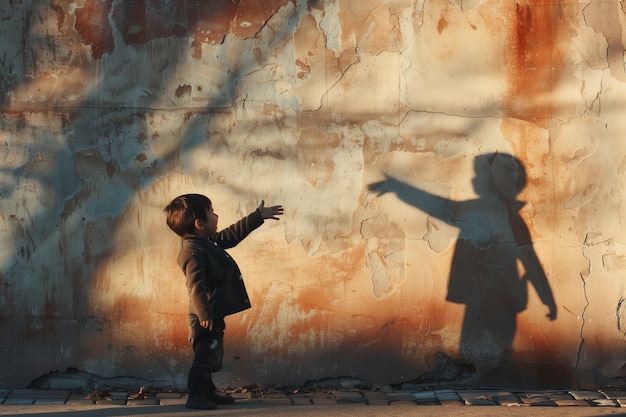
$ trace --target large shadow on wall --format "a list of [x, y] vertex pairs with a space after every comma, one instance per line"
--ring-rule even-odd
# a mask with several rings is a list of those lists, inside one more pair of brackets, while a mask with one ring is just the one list
[[519, 212], [525, 203], [516, 198], [526, 184], [527, 178], [523, 163], [513, 156], [501, 153], [479, 155], [474, 161], [475, 176], [471, 181], [478, 198], [465, 201], [455, 201], [434, 195], [388, 175], [385, 181], [370, 184], [369, 189], [379, 194], [393, 193], [401, 200], [459, 229], [459, 235], [455, 245], [448, 282], [447, 301], [465, 305], [459, 348], [462, 357], [476, 364], [484, 379], [491, 380], [506, 377], [513, 365], [513, 341], [517, 328], [517, 315], [527, 308], [529, 283], [535, 289], [540, 299], [547, 307], [547, 319], [554, 320], [557, 314], [555, 301], [545, 273], [534, 249], [529, 231]]
[[[241, 50], [237, 62], [223, 61], [224, 73], [210, 77], [212, 84], [225, 86], [217, 95], [206, 94], [204, 103], [192, 102], [194, 72], [182, 70], [203, 66], [202, 51], [209, 44], [219, 45], [226, 35], [231, 35], [231, 20], [248, 18], [238, 10], [239, 1], [185, 2], [107, 1], [91, 0], [72, 10], [42, 1], [15, 5], [1, 16], [19, 15], [22, 26], [21, 42], [5, 42], [0, 51], [10, 51], [3, 56], [23, 56], [18, 65], [7, 59], [0, 60], [0, 68], [6, 69], [0, 77], [0, 108], [6, 115], [2, 127], [10, 136], [34, 138], [18, 156], [19, 141], [5, 148], [7, 156], [16, 165], [1, 169], [0, 192], [6, 211], [7, 243], [17, 247], [16, 254], [6, 254], [0, 263], [2, 321], [0, 327], [16, 336], [0, 345], [9, 355], [1, 369], [4, 375], [17, 375], [13, 380], [2, 379], [0, 383], [21, 384], [51, 367], [85, 366], [86, 358], [101, 357], [106, 359], [88, 362], [94, 372], [145, 374], [146, 364], [154, 364], [156, 354], [177, 350], [167, 339], [160, 348], [152, 342], [155, 332], [145, 324], [144, 314], [134, 314], [133, 309], [147, 305], [130, 290], [102, 291], [125, 286], [127, 282], [151, 278], [134, 275], [132, 270], [118, 281], [96, 274], [112, 262], [120, 219], [135, 211], [154, 211], [154, 207], [137, 207], [138, 196], [170, 171], [184, 171], [184, 157], [209, 141], [206, 128], [215, 110], [232, 106], [244, 77], [263, 63], [267, 56]], [[154, 146], [149, 121], [166, 113], [182, 121], [173, 132], [159, 132], [177, 138], [173, 146]], [[256, 21], [237, 37], [253, 39], [259, 29], [286, 0], [277, 0], [264, 4], [263, 13], [254, 10]], [[58, 98], [58, 87], [46, 73], [56, 71], [71, 74], [58, 85], [73, 91], [71, 106]], [[80, 39], [82, 51], [71, 51], [56, 64], [49, 61], [68, 49], [64, 43]], [[288, 26], [274, 36], [269, 53], [294, 30]], [[174, 332], [177, 339], [186, 343], [186, 328], [184, 319]], [[45, 125], [55, 114], [61, 122], [56, 130]], [[35, 105], [23, 99], [34, 91], [39, 100]], [[49, 85], [49, 99], [37, 89]], [[163, 110], [163, 96], [175, 101]], [[138, 336], [138, 330], [145, 331], [148, 344]], [[164, 200], [156, 209], [161, 217]], [[2, 26], [3, 33], [13, 29]], [[159, 356], [161, 363], [170, 358]], [[93, 304], [101, 308], [94, 313]]]

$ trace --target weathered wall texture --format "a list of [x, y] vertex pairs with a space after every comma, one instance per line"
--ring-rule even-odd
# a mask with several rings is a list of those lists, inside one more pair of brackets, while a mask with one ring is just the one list
[[[11, 0], [0, 9], [0, 155], [0, 386], [21, 386], [51, 370], [75, 367], [106, 377], [125, 374], [183, 385], [189, 360], [184, 281], [174, 262], [179, 240], [165, 226], [162, 208], [175, 195], [194, 191], [209, 195], [224, 227], [255, 208], [260, 201], [284, 205], [286, 213], [280, 222], [268, 222], [232, 252], [245, 274], [254, 308], [228, 319], [226, 359], [219, 384], [298, 383], [322, 377], [347, 375], [384, 383], [407, 381], [435, 368], [433, 357], [438, 350], [475, 363], [482, 379], [508, 376], [510, 383], [594, 386], [619, 384], [626, 372], [626, 237], [622, 222], [626, 209], [626, 130], [625, 9], [620, 0], [338, 0], [214, 0], [203, 2], [151, 0]], [[528, 178], [520, 195], [515, 188], [524, 169]], [[555, 300], [556, 320], [547, 318], [551, 296]]]

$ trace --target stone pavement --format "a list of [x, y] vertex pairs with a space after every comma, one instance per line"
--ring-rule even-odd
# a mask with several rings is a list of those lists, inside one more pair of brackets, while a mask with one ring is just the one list
[[[257, 398], [245, 392], [231, 392], [237, 401], [236, 406], [264, 407], [290, 406], [345, 405], [391, 406], [397, 405], [416, 406], [422, 405], [450, 407], [485, 406], [518, 407], [582, 407], [625, 408], [622, 414], [626, 415], [626, 390], [599, 390], [595, 391], [561, 390], [531, 390], [525, 391], [508, 389], [439, 389], [427, 391], [385, 389], [373, 390], [320, 390], [309, 392], [273, 392], [265, 393]], [[132, 393], [117, 391], [105, 391], [88, 394], [57, 390], [7, 389], [0, 389], [0, 415], [6, 415], [11, 406], [28, 406], [47, 405], [49, 410], [64, 406], [86, 406], [98, 408], [98, 406], [157, 407], [176, 405], [184, 406], [187, 394], [178, 392], [146, 392]]]

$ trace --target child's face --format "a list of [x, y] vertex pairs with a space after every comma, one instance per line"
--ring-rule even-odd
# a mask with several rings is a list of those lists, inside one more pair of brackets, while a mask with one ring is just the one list
[[206, 221], [200, 220], [196, 220], [196, 235], [200, 237], [208, 238], [215, 235], [217, 232], [218, 215], [214, 213], [212, 205], [206, 209]]

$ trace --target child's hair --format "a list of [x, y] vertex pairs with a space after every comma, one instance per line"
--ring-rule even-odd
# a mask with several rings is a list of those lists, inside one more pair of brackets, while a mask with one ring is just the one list
[[193, 235], [195, 232], [195, 223], [196, 219], [207, 221], [206, 211], [211, 208], [212, 203], [206, 196], [198, 194], [187, 194], [179, 196], [174, 199], [166, 206], [164, 210], [166, 214], [166, 221], [171, 230], [181, 237], [189, 234]]

